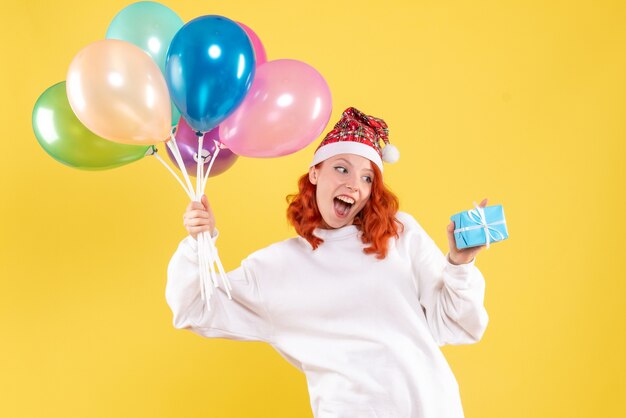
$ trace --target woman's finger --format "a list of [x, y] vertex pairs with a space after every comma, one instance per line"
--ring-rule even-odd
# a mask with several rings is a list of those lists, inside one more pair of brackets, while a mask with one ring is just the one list
[[211, 217], [209, 213], [207, 211], [203, 210], [193, 210], [186, 212], [184, 216], [186, 218], [194, 218], [198, 217], [205, 218], [209, 218]]
[[203, 232], [208, 232], [210, 231], [209, 227], [205, 226], [201, 227], [188, 227], [187, 229], [190, 235], [194, 238], [196, 238], [198, 234], [199, 234]]
[[191, 226], [187, 227], [188, 231], [191, 233], [196, 233], [202, 231], [208, 232], [209, 230], [210, 229], [208, 225], [203, 225], [201, 226]]
[[193, 201], [189, 203], [186, 209], [186, 211], [195, 210], [203, 210], [205, 209], [203, 205], [199, 202], [195, 201]]
[[454, 233], [455, 225], [454, 221], [452, 221], [448, 224], [447, 228], [447, 232], [448, 238], [451, 244], [455, 243], [454, 237]]
[[185, 212], [183, 215], [183, 220], [198, 218], [211, 219], [213, 218], [207, 212], [198, 210], [191, 210], [193, 211]]
[[192, 219], [187, 219], [184, 221], [184, 225], [187, 226], [209, 225], [212, 225], [213, 221], [207, 218], [190, 218]]
[[488, 200], [487, 198], [484, 198], [479, 205], [481, 207], [486, 207]]

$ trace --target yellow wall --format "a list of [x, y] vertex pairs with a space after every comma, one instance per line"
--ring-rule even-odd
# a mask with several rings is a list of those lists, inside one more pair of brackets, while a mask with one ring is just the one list
[[[626, 417], [626, 347], [624, 249], [626, 102], [626, 2], [616, 1], [338, 1], [232, 1], [170, 1], [165, 3], [186, 21], [204, 14], [220, 14], [250, 25], [263, 40], [270, 59], [295, 58], [311, 64], [324, 75], [334, 96], [333, 123], [350, 104], [386, 120], [402, 156], [398, 165], [386, 167], [386, 181], [401, 198], [402, 209], [413, 214], [443, 249], [446, 245], [445, 229], [448, 217], [484, 197], [504, 205], [511, 238], [480, 254], [478, 264], [487, 279], [486, 306], [491, 317], [488, 329], [480, 344], [443, 348], [459, 381], [467, 418], [576, 417]], [[109, 22], [127, 1], [35, 1], [2, 4], [1, 110], [0, 194], [0, 417], [311, 417], [305, 378], [267, 345], [205, 339], [173, 328], [164, 296], [167, 262], [184, 232], [181, 216], [188, 202], [177, 184], [156, 160], [147, 159], [107, 172], [83, 172], [60, 165], [39, 148], [30, 125], [32, 107], [44, 89], [64, 79], [70, 61], [81, 48], [104, 37]], [[247, 253], [294, 233], [286, 226], [284, 195], [294, 191], [296, 178], [307, 169], [315, 144], [300, 152], [280, 159], [240, 159], [231, 170], [210, 182], [208, 189], [221, 232], [220, 249], [225, 266], [232, 269]]]

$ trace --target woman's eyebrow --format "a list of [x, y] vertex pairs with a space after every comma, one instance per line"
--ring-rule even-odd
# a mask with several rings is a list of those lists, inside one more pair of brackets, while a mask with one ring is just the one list
[[[353, 167], [353, 165], [347, 160], [343, 158], [339, 158], [334, 162], [339, 162], [339, 161], [343, 162], [351, 167]], [[361, 171], [366, 172], [373, 174], [375, 172], [370, 168], [365, 168]]]
[[338, 159], [334, 161], [337, 162], [342, 161], [351, 167], [353, 166], [349, 161], [343, 158], [338, 158]]

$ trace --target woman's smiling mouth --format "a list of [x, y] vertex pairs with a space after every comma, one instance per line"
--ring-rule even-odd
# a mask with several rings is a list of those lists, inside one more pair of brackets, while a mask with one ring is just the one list
[[353, 198], [344, 195], [340, 195], [333, 199], [334, 203], [334, 208], [335, 212], [338, 217], [342, 218], [346, 217], [355, 202]]

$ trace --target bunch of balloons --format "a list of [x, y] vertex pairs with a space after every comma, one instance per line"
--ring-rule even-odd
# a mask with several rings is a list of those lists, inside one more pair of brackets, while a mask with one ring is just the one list
[[[234, 164], [238, 156], [255, 157], [278, 157], [301, 150], [322, 133], [331, 117], [331, 93], [323, 77], [308, 64], [292, 59], [267, 60], [264, 46], [253, 30], [244, 24], [218, 15], [200, 16], [186, 23], [171, 9], [157, 2], [143, 1], [129, 5], [118, 13], [108, 27], [105, 39], [91, 43], [77, 53], [70, 64], [65, 81], [56, 84], [44, 91], [35, 104], [32, 116], [33, 129], [38, 142], [49, 155], [68, 166], [86, 170], [111, 169], [153, 155], [169, 170], [192, 200], [199, 200], [205, 189], [207, 177], [222, 173]], [[223, 270], [210, 239], [202, 237], [206, 251], [200, 250], [202, 261], [209, 264], [211, 277], [217, 287], [213, 261], [224, 279]], [[164, 144], [171, 160], [180, 170], [183, 179], [157, 154], [159, 144]], [[189, 176], [196, 176], [195, 191]]]
[[[200, 153], [213, 156], [215, 148], [223, 150], [223, 162], [215, 163], [216, 173], [225, 171], [238, 156], [255, 157], [278, 157], [301, 150], [322, 133], [331, 115], [331, 93], [323, 77], [312, 67], [300, 61], [289, 59], [268, 61], [263, 44], [253, 30], [244, 24], [218, 15], [200, 16], [186, 23], [171, 9], [157, 2], [145, 1], [131, 4], [118, 13], [108, 27], [106, 38], [88, 45], [77, 53], [69, 66], [66, 81], [51, 86], [39, 98], [34, 106], [32, 124], [37, 140], [52, 157], [69, 166], [89, 170], [109, 169], [135, 161], [154, 151], [154, 145], [170, 142], [172, 126], [183, 134], [189, 146], [204, 135], [206, 148]], [[198, 158], [188, 150], [182, 156], [186, 167], [191, 168]], [[195, 175], [197, 170], [190, 169], [188, 174]]]

